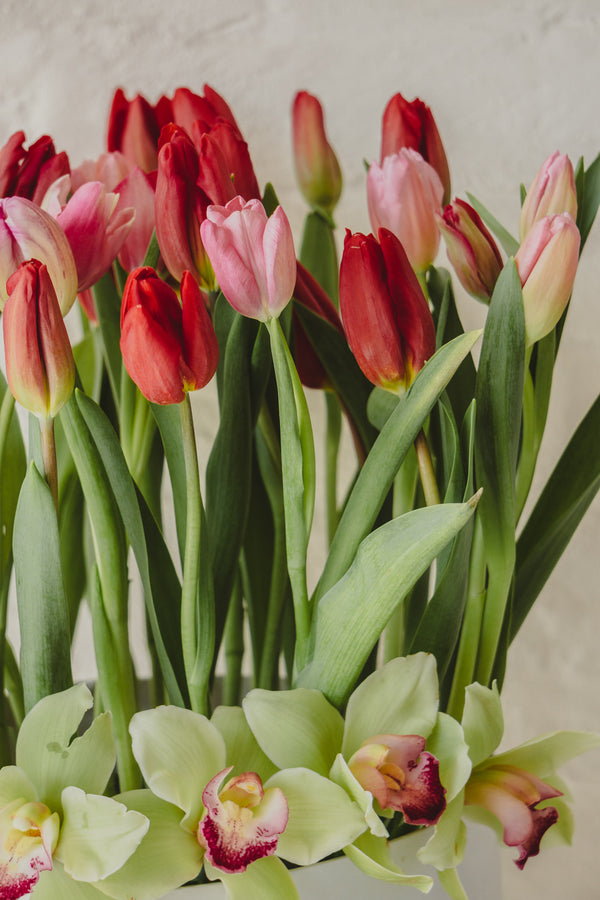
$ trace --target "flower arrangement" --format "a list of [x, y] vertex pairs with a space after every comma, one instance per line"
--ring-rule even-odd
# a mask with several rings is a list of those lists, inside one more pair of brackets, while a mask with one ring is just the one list
[[[207, 86], [201, 96], [183, 88], [155, 104], [116, 91], [109, 117], [107, 153], [74, 169], [46, 135], [28, 147], [19, 131], [0, 150], [0, 283], [6, 374], [0, 381], [0, 550], [3, 630], [14, 571], [21, 638], [19, 660], [1, 635], [0, 898], [158, 898], [184, 884], [221, 880], [232, 900], [298, 897], [290, 871], [341, 853], [372, 877], [427, 893], [432, 878], [403, 872], [390, 856], [389, 840], [420, 828], [426, 835], [418, 859], [437, 868], [440, 883], [454, 900], [466, 897], [457, 869], [465, 852], [467, 817], [491, 824], [523, 868], [547, 832], [568, 842], [572, 822], [557, 768], [600, 742], [594, 733], [556, 732], [497, 753], [504, 729], [500, 697], [508, 649], [599, 487], [598, 454], [590, 451], [600, 426], [598, 398], [584, 418], [526, 518], [524, 514], [546, 420], [553, 370], [580, 254], [600, 205], [600, 156], [589, 168], [554, 153], [522, 198], [518, 241], [476, 198], [450, 200], [450, 170], [433, 115], [422, 101], [393, 96], [383, 115], [381, 159], [368, 165], [367, 199], [373, 234], [346, 233], [339, 265], [333, 216], [343, 185], [318, 99], [301, 91], [293, 103], [293, 144], [298, 183], [309, 207], [299, 254], [272, 184], [259, 188], [247, 144], [226, 101]], [[325, 468], [328, 556], [312, 592], [306, 562], [316, 490], [315, 450], [306, 387], [321, 392], [326, 404]], [[130, 568], [141, 582], [154, 672], [143, 700], [130, 655], [128, 621]], [[94, 693], [73, 681], [69, 653], [80, 604], [90, 606], [98, 677]], [[216, 376], [220, 415], [211, 456], [198, 462], [191, 396]], [[434, 266], [442, 235], [454, 273], [467, 292], [488, 306], [483, 330], [463, 332], [448, 270]], [[348, 427], [356, 452], [356, 474], [343, 500], [338, 496], [337, 469], [342, 427]], [[26, 441], [15, 413], [15, 399], [29, 414]], [[244, 689], [244, 653], [252, 687]]]

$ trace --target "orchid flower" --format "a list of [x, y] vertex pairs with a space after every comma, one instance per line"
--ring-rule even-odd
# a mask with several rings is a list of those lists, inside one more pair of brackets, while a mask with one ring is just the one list
[[149, 820], [139, 812], [128, 810], [124, 804], [102, 795], [114, 767], [115, 755], [109, 713], [98, 716], [83, 736], [71, 740], [86, 710], [92, 706], [92, 697], [86, 686], [82, 684], [40, 700], [25, 717], [18, 735], [15, 765], [0, 769], [0, 900], [14, 900], [35, 891], [36, 900], [57, 900], [64, 897], [98, 900], [106, 895], [105, 880], [113, 876], [139, 845], [149, 826]]
[[466, 844], [464, 817], [492, 826], [507, 846], [516, 847], [519, 854], [515, 862], [522, 869], [528, 858], [539, 854], [541, 837], [552, 827], [551, 836], [558, 842], [567, 843], [571, 841], [572, 821], [556, 771], [560, 765], [600, 744], [600, 736], [583, 732], [557, 732], [545, 735], [498, 754], [494, 753], [502, 739], [504, 727], [500, 698], [496, 685], [489, 689], [479, 684], [472, 684], [467, 689], [462, 725], [473, 768], [469, 779], [442, 816], [431, 839], [417, 854], [421, 862], [435, 865], [439, 872], [440, 881], [453, 900], [464, 898], [464, 891], [453, 871], [463, 858]]
[[[304, 767], [280, 773], [259, 747], [240, 708], [217, 708], [211, 721], [196, 712], [167, 706], [136, 713], [130, 725], [134, 754], [153, 795], [154, 808], [143, 807], [151, 822], [149, 837], [163, 829], [168, 835], [168, 856], [171, 865], [179, 870], [179, 884], [196, 877], [202, 866], [209, 880], [221, 879], [231, 900], [275, 900], [298, 897], [294, 883], [282, 859], [300, 865], [309, 865], [337, 851], [357, 838], [366, 827], [360, 810], [343, 789], [324, 776]], [[143, 844], [125, 869], [142, 866], [142, 857], [162, 873]], [[130, 807], [142, 810], [134, 792], [121, 797]], [[160, 885], [164, 892], [176, 886], [162, 878]], [[177, 821], [178, 833], [170, 826]]]
[[286, 792], [287, 768], [301, 766], [315, 772], [343, 788], [362, 811], [365, 829], [361, 835], [344, 846], [344, 851], [360, 869], [373, 876], [415, 887], [426, 893], [431, 888], [431, 878], [424, 875], [408, 875], [392, 863], [387, 846], [388, 832], [381, 818], [391, 817], [395, 811], [401, 812], [408, 824], [436, 824], [447, 805], [463, 788], [471, 769], [460, 725], [447, 715], [438, 713], [438, 686], [435, 661], [432, 655], [419, 653], [409, 657], [392, 660], [367, 678], [349, 698], [345, 720], [318, 690], [300, 689], [273, 692], [262, 690], [251, 691], [243, 702], [246, 716], [260, 746], [274, 764], [283, 769], [271, 780]]

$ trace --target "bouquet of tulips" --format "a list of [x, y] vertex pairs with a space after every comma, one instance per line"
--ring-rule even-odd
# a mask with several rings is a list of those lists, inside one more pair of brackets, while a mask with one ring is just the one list
[[[580, 424], [527, 518], [523, 517], [546, 420], [554, 364], [581, 251], [600, 203], [600, 157], [589, 168], [554, 153], [522, 198], [518, 240], [475, 199], [450, 201], [450, 169], [432, 113], [422, 101], [393, 96], [383, 115], [381, 159], [368, 166], [366, 192], [373, 234], [346, 233], [339, 265], [333, 215], [343, 181], [317, 98], [300, 91], [293, 103], [293, 145], [298, 182], [309, 207], [299, 253], [273, 185], [259, 186], [242, 133], [226, 101], [208, 86], [201, 96], [183, 88], [155, 104], [116, 92], [109, 117], [107, 153], [75, 168], [46, 135], [29, 146], [19, 131], [0, 150], [0, 285], [6, 378], [0, 376], [0, 704], [0, 898], [153, 900], [188, 882], [222, 881], [232, 900], [298, 897], [291, 870], [343, 852], [368, 875], [427, 893], [431, 875], [405, 873], [391, 858], [389, 840], [418, 828], [426, 832], [419, 856], [454, 900], [466, 897], [457, 870], [466, 849], [465, 817], [487, 822], [515, 852], [518, 867], [538, 853], [544, 833], [568, 842], [572, 823], [557, 767], [600, 742], [593, 733], [557, 732], [497, 753], [504, 729], [500, 697], [508, 648], [600, 485], [598, 398]], [[309, 591], [308, 552], [316, 490], [316, 454], [306, 388], [324, 401], [326, 563]], [[130, 577], [142, 587], [153, 676], [142, 692], [132, 664], [129, 629]], [[72, 678], [70, 645], [81, 606], [90, 610], [98, 678], [93, 692]], [[442, 235], [454, 273], [466, 291], [488, 307], [484, 330], [464, 333], [449, 271], [434, 266]], [[215, 377], [220, 415], [210, 456], [199, 460], [193, 421], [203, 414], [202, 390]], [[355, 476], [341, 497], [337, 468], [343, 430], [355, 447]], [[4, 633], [13, 574], [20, 630], [19, 660]]]

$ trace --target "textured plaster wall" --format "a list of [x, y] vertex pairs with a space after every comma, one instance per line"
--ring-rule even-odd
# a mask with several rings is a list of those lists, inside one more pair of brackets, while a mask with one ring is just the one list
[[[198, 90], [206, 80], [227, 97], [248, 140], [260, 181], [272, 180], [299, 236], [304, 209], [295, 187], [290, 153], [289, 108], [295, 90], [303, 87], [320, 96], [326, 108], [329, 132], [345, 172], [346, 188], [336, 219], [353, 230], [368, 230], [362, 159], [378, 155], [381, 112], [395, 91], [424, 98], [433, 108], [449, 157], [455, 194], [475, 193], [514, 232], [519, 215], [518, 183], [529, 184], [542, 160], [555, 149], [592, 160], [600, 148], [598, 101], [600, 14], [595, 0], [510, 2], [373, 0], [369, 5], [355, 0], [256, 0], [252, 3], [187, 0], [94, 3], [84, 0], [2, 0], [0, 143], [20, 127], [30, 140], [49, 132], [75, 163], [102, 151], [106, 115], [114, 87], [121, 84], [130, 95], [140, 90], [152, 100], [182, 84]], [[600, 505], [596, 501], [511, 650], [504, 694], [507, 745], [560, 727], [600, 729], [599, 558]], [[600, 389], [600, 230], [598, 226], [586, 246], [556, 371], [556, 384], [539, 467], [547, 477], [567, 438]], [[512, 900], [595, 900], [600, 894], [597, 811], [600, 804], [600, 750], [566, 768], [574, 797], [577, 826], [574, 848], [548, 850], [519, 873], [505, 852], [503, 896]], [[214, 420], [214, 396], [209, 392], [196, 405], [201, 445]], [[461, 313], [470, 328], [482, 323], [482, 308], [461, 294]]]

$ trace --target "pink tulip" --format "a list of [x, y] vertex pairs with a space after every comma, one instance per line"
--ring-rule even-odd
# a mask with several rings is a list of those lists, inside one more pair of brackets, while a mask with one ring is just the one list
[[120, 263], [127, 272], [143, 264], [146, 254], [155, 226], [155, 201], [156, 173], [146, 173], [136, 166], [116, 187], [114, 192], [118, 194], [118, 200], [115, 210], [115, 214], [125, 213], [129, 209], [135, 209], [135, 218], [132, 226], [118, 254], [118, 258]]
[[62, 314], [66, 314], [74, 303], [77, 292], [77, 272], [72, 250], [64, 231], [55, 219], [51, 215], [29, 200], [19, 197], [11, 197], [0, 200], [0, 308], [4, 306], [7, 298], [6, 282], [22, 262], [33, 258], [39, 260], [47, 266], [49, 275], [56, 293]]
[[489, 302], [495, 285], [503, 266], [502, 259], [494, 239], [473, 207], [457, 198], [453, 203], [446, 206], [442, 215], [436, 214], [438, 224], [445, 239], [448, 257], [453, 266], [462, 285], [471, 295], [484, 302]]
[[381, 165], [375, 162], [370, 165], [367, 181], [367, 194], [369, 214], [374, 234], [382, 227], [394, 233], [403, 245], [412, 266], [417, 272], [424, 272], [434, 260], [438, 249], [440, 236], [435, 213], [440, 211], [444, 191], [439, 177], [431, 165], [425, 162], [419, 153], [411, 149], [403, 148], [398, 153], [385, 157]]
[[574, 177], [573, 167], [568, 157], [555, 151], [544, 163], [540, 169], [527, 193], [522, 207], [520, 221], [520, 236], [522, 241], [539, 220], [545, 216], [554, 214], [567, 213], [576, 219], [577, 211], [577, 196]]
[[557, 324], [565, 309], [571, 294], [577, 268], [580, 243], [580, 235], [574, 220], [569, 214], [558, 214], [541, 218], [527, 235], [516, 254], [515, 261], [522, 285], [527, 347], [547, 335]]
[[118, 195], [114, 193], [109, 193], [101, 182], [90, 182], [81, 186], [72, 196], [64, 208], [57, 216], [57, 220], [67, 236], [76, 262], [78, 279], [78, 291], [84, 291], [96, 283], [111, 266], [132, 227], [136, 212], [131, 208], [116, 210]]
[[232, 306], [243, 315], [263, 321], [278, 316], [292, 297], [296, 278], [296, 260], [291, 229], [287, 217], [280, 206], [268, 219], [262, 203], [255, 199], [246, 202], [240, 197], [236, 197], [224, 206], [209, 205], [206, 218], [201, 227], [201, 237], [212, 264], [219, 286]]
[[99, 181], [103, 183], [108, 191], [114, 191], [117, 185], [127, 176], [134, 166], [120, 151], [104, 152], [95, 160], [86, 160], [71, 171], [71, 188], [74, 192], [82, 185], [91, 181]]

